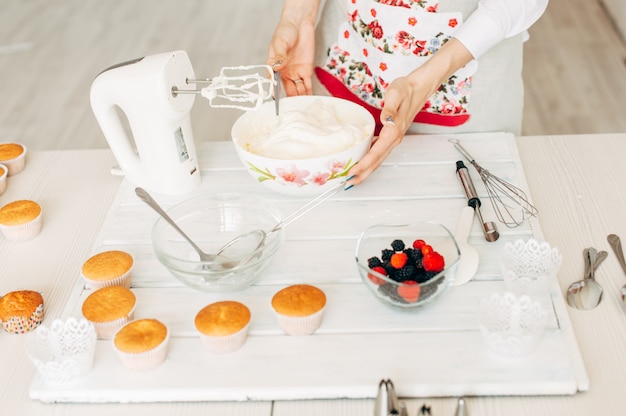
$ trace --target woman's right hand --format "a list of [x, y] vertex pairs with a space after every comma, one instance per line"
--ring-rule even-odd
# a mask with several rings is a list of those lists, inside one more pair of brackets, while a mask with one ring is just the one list
[[319, 5], [319, 1], [285, 0], [280, 20], [277, 25], [270, 44], [267, 64], [273, 67], [275, 71], [280, 71], [286, 96], [312, 95], [312, 79], [314, 68], [315, 34], [315, 23]]

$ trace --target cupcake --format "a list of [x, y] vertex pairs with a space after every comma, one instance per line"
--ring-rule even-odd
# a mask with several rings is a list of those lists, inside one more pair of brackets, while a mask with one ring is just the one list
[[133, 319], [136, 302], [136, 298], [134, 294], [130, 289], [119, 286], [110, 286], [96, 290], [85, 299], [82, 306], [82, 313], [85, 318], [94, 324], [99, 339], [110, 339], [115, 333], [115, 332], [129, 321]]
[[40, 293], [28, 290], [9, 292], [0, 298], [0, 322], [3, 328], [9, 333], [20, 334], [33, 330], [41, 324], [43, 319], [44, 309], [43, 297]]
[[14, 175], [22, 171], [25, 165], [26, 148], [22, 144], [14, 143], [0, 143], [0, 162], [8, 168], [8, 176]]
[[212, 352], [221, 353], [226, 353], [234, 351], [240, 348], [245, 342], [247, 338], [247, 332], [251, 316], [249, 309], [244, 305], [235, 301], [222, 301], [210, 304], [198, 312], [195, 318], [194, 323], [197, 330], [200, 334], [202, 343]]
[[41, 230], [42, 222], [42, 210], [39, 204], [33, 201], [27, 200], [17, 200], [7, 204], [0, 209], [0, 229], [8, 240], [15, 241], [24, 241], [29, 240], [38, 235]]
[[0, 195], [4, 193], [6, 191], [7, 185], [8, 168], [4, 165], [0, 163]]
[[109, 286], [122, 286], [128, 288], [131, 286], [131, 271], [133, 264], [133, 257], [126, 252], [113, 250], [99, 253], [89, 258], [82, 266], [81, 274], [86, 282], [86, 286], [91, 289], [98, 289]]
[[279, 323], [280, 327], [289, 335], [308, 335], [312, 333], [320, 326], [324, 309], [326, 304], [326, 296], [323, 291], [316, 287], [305, 284], [300, 284], [287, 287], [276, 293], [271, 300], [271, 304]]
[[157, 367], [166, 359], [168, 350], [169, 332], [165, 324], [155, 319], [139, 319], [126, 324], [117, 331], [113, 339], [113, 346], [123, 364], [128, 368], [139, 371], [149, 370]]

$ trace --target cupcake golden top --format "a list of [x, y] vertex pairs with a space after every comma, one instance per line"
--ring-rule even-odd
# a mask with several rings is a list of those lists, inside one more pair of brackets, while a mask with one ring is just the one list
[[277, 292], [273, 297], [271, 303], [275, 311], [281, 314], [295, 317], [300, 316], [307, 316], [315, 313], [321, 310], [326, 305], [326, 296], [323, 291], [313, 286], [305, 284], [300, 284], [287, 287]]
[[0, 161], [5, 161], [14, 159], [18, 157], [23, 154], [25, 148], [21, 145], [16, 143], [2, 143], [0, 146]]
[[83, 264], [82, 271], [83, 276], [89, 279], [96, 280], [105, 280], [118, 277], [130, 270], [133, 264], [133, 257], [128, 253], [121, 251], [112, 250], [96, 254], [90, 258]]
[[153, 349], [160, 345], [167, 337], [167, 328], [165, 324], [155, 319], [139, 319], [128, 323], [117, 332], [114, 338], [114, 345], [121, 351], [129, 353], [142, 353]]
[[43, 298], [41, 294], [37, 292], [28, 290], [22, 290], [20, 291], [16, 291], [5, 294], [0, 300], [0, 321], [6, 321], [14, 317], [20, 317], [27, 318], [31, 316], [43, 302]]
[[0, 224], [8, 226], [22, 225], [36, 219], [41, 213], [41, 209], [40, 205], [33, 201], [29, 200], [18, 200], [7, 204], [0, 209]]
[[0, 177], [1, 177], [7, 172], [6, 169], [2, 166], [0, 166]]
[[125, 287], [115, 286], [110, 286], [95, 291], [88, 296], [83, 303], [82, 308], [83, 316], [88, 320], [94, 322], [107, 322], [128, 316], [135, 306], [136, 298], [133, 292]]
[[230, 335], [244, 328], [249, 322], [251, 318], [251, 314], [248, 308], [244, 305], [235, 301], [220, 301], [206, 306], [197, 313], [194, 323], [198, 331], [205, 335], [216, 336], [223, 336]]

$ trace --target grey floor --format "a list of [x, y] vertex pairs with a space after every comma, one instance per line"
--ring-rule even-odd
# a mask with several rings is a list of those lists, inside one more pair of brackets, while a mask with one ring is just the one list
[[[222, 66], [258, 64], [265, 62], [267, 47], [282, 4], [279, 0], [244, 0], [235, 6], [233, 2], [210, 0], [54, 0], [0, 0], [0, 141], [17, 140], [32, 150], [54, 149], [105, 148], [107, 144], [94, 118], [89, 102], [90, 85], [97, 73], [113, 64], [137, 57], [178, 49], [187, 50], [197, 76], [214, 77]], [[599, 0], [551, 0], [547, 12], [531, 30], [531, 37], [525, 47], [524, 75], [526, 86], [523, 135], [626, 132], [624, 101], [626, 94], [626, 48]], [[210, 108], [205, 99], [197, 99], [191, 114], [196, 141], [229, 139], [231, 126], [242, 111]]]

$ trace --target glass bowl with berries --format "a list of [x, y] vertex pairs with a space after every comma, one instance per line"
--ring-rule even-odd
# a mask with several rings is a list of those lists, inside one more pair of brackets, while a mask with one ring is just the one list
[[461, 255], [458, 245], [451, 232], [443, 225], [431, 221], [412, 224], [398, 225], [374, 225], [364, 230], [358, 240], [356, 250], [356, 262], [363, 281], [376, 298], [387, 304], [404, 309], [418, 308], [430, 303], [440, 296], [454, 279]]

